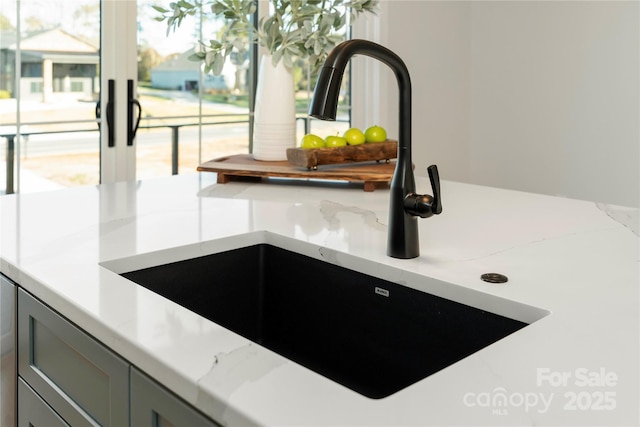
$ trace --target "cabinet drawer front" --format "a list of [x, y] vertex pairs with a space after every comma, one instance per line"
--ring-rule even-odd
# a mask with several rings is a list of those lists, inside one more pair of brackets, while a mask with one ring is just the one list
[[51, 427], [69, 427], [69, 425], [62, 420], [30, 387], [24, 383], [23, 379], [18, 379], [18, 394], [19, 402], [17, 423], [18, 427], [44, 426]]
[[85, 425], [122, 426], [128, 424], [129, 375], [128, 364], [101, 344], [21, 289], [18, 296], [18, 322], [19, 374], [71, 425]]
[[197, 427], [219, 427], [219, 425], [206, 417], [176, 396], [132, 366], [131, 371], [131, 425], [138, 427], [146, 426], [151, 427], [178, 427], [182, 426]]

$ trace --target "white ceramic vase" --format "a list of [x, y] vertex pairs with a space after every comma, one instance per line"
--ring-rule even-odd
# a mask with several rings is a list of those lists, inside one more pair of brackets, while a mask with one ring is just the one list
[[295, 97], [293, 75], [281, 60], [277, 66], [273, 66], [271, 54], [261, 56], [256, 92], [253, 133], [253, 156], [255, 160], [272, 161], [278, 161], [287, 160], [286, 149], [296, 147]]

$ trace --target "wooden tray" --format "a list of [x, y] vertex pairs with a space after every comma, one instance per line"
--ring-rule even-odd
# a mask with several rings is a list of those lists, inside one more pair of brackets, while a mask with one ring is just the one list
[[395, 167], [395, 162], [367, 162], [350, 164], [328, 165], [318, 170], [310, 170], [294, 166], [287, 161], [260, 161], [254, 160], [251, 154], [239, 154], [211, 160], [200, 165], [196, 170], [204, 172], [218, 172], [217, 182], [223, 184], [235, 179], [250, 178], [259, 180], [264, 177], [277, 177], [322, 180], [337, 180], [353, 182], [363, 182], [364, 191], [373, 191], [377, 188], [387, 187], [392, 177]]
[[317, 169], [319, 165], [341, 164], [358, 162], [383, 161], [387, 162], [397, 157], [397, 141], [393, 140], [387, 140], [386, 142], [376, 143], [368, 143], [357, 145], [332, 148], [318, 148], [314, 149], [292, 148], [287, 149], [287, 158], [290, 163], [296, 166], [305, 167], [309, 169]]

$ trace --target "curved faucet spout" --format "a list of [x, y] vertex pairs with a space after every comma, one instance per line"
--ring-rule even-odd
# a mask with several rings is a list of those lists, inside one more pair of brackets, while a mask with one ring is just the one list
[[408, 69], [400, 57], [390, 50], [378, 44], [366, 40], [354, 39], [343, 42], [330, 52], [318, 77], [309, 113], [310, 116], [326, 120], [335, 120], [342, 77], [349, 60], [355, 55], [360, 54], [374, 58], [388, 65], [393, 71], [397, 79], [399, 90], [399, 136], [397, 161], [390, 187], [389, 223], [387, 253], [391, 257], [407, 259], [419, 256], [418, 226], [415, 211], [405, 209], [405, 198], [409, 195], [415, 196], [415, 181], [411, 156], [411, 83]]
[[405, 64], [399, 56], [387, 48], [370, 41], [358, 39], [354, 39], [343, 42], [331, 51], [327, 57], [319, 75], [309, 112], [310, 116], [325, 120], [335, 120], [336, 116], [340, 88], [345, 69], [352, 56], [360, 54], [374, 58], [388, 65], [394, 72], [398, 83], [400, 95], [399, 115], [400, 119], [399, 134], [399, 149], [402, 148], [410, 157], [411, 149], [411, 84], [409, 72]]

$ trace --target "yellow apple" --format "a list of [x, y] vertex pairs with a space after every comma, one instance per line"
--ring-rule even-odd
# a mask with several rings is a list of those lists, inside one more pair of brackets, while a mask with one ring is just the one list
[[302, 139], [300, 144], [301, 148], [305, 149], [320, 148], [325, 147], [325, 140], [320, 137], [314, 134], [306, 134]]
[[367, 143], [374, 143], [385, 142], [387, 138], [387, 133], [385, 129], [379, 126], [375, 125], [367, 128], [364, 134]]
[[326, 147], [332, 148], [346, 146], [347, 144], [347, 140], [343, 137], [342, 137], [335, 135], [330, 135], [325, 138], [325, 143]]
[[365, 143], [366, 139], [364, 133], [360, 129], [356, 128], [349, 128], [343, 135], [349, 145], [357, 145]]

